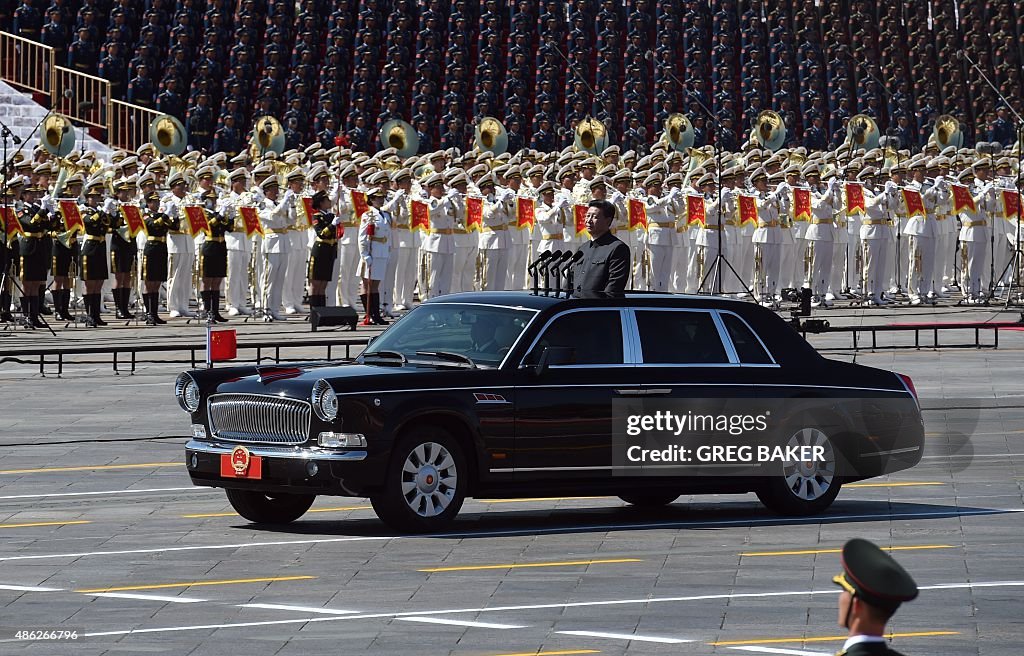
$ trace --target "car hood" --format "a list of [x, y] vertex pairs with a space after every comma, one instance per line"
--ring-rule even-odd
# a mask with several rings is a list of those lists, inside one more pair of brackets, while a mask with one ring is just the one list
[[495, 369], [467, 369], [443, 367], [371, 365], [354, 363], [331, 365], [319, 363], [302, 363], [298, 364], [263, 365], [214, 370], [198, 370], [190, 372], [207, 394], [218, 393], [249, 393], [309, 399], [314, 382], [325, 378], [338, 393], [370, 392], [378, 390], [422, 389], [439, 389], [476, 384], [497, 374]]

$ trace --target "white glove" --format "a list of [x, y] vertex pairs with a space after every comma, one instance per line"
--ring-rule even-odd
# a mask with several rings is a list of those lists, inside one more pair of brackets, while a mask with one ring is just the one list
[[362, 257], [362, 259], [367, 269], [371, 268], [373, 260], [372, 256], [366, 255]]

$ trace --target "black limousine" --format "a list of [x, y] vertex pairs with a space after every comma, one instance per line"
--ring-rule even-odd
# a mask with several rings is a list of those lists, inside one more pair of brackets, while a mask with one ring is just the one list
[[[831, 505], [842, 484], [911, 467], [919, 462], [925, 433], [913, 383], [903, 374], [823, 358], [778, 315], [757, 305], [718, 297], [633, 293], [614, 299], [571, 299], [517, 292], [451, 294], [424, 302], [377, 336], [354, 362], [235, 367], [184, 371], [176, 380], [177, 401], [191, 416], [192, 438], [185, 447], [187, 468], [195, 485], [222, 487], [236, 512], [255, 523], [288, 523], [305, 514], [317, 495], [368, 497], [379, 518], [399, 531], [437, 531], [453, 520], [467, 497], [505, 498], [569, 495], [614, 495], [635, 506], [665, 505], [686, 493], [754, 493], [772, 511], [793, 516], [819, 513]], [[624, 403], [685, 403], [697, 398], [771, 400], [777, 427], [775, 447], [814, 446], [823, 457], [766, 461], [738, 476], [720, 462], [693, 474], [657, 465], [622, 466], [621, 431], [613, 427]], [[708, 445], [726, 444], [733, 436], [711, 430], [701, 434]]]

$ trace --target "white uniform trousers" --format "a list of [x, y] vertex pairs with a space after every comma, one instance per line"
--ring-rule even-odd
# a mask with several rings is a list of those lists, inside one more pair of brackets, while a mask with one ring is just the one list
[[814, 296], [823, 296], [827, 293], [831, 278], [833, 259], [833, 241], [810, 241], [812, 254], [810, 287]]
[[263, 275], [263, 308], [269, 314], [276, 314], [280, 312], [290, 253], [285, 252], [281, 253], [266, 253]]
[[648, 245], [648, 249], [650, 254], [650, 289], [659, 292], [664, 292], [669, 291], [669, 286], [671, 282], [671, 277], [673, 261], [674, 249], [672, 245]]
[[226, 303], [227, 309], [245, 309], [247, 305], [247, 295], [249, 284], [248, 266], [250, 254], [239, 250], [228, 250], [227, 254]]
[[679, 237], [680, 242], [673, 248], [673, 252], [671, 272], [671, 284], [670, 288], [673, 293], [687, 293], [687, 284], [688, 280], [690, 252], [692, 249], [692, 245], [686, 233], [679, 233]]
[[529, 252], [529, 243], [517, 243], [511, 245], [509, 249], [508, 266], [507, 278], [505, 284], [505, 289], [518, 291], [524, 289], [526, 285], [526, 269]]
[[427, 259], [429, 298], [445, 295], [452, 292], [452, 280], [454, 255], [450, 253], [440, 253], [426, 252]]
[[380, 302], [382, 309], [390, 309], [394, 304], [394, 293], [397, 265], [396, 249], [391, 249], [388, 254], [387, 263], [384, 276], [379, 286]]
[[983, 298], [986, 294], [984, 283], [989, 272], [988, 267], [990, 243], [986, 242], [961, 242], [960, 246], [966, 256], [966, 265], [961, 272], [961, 287], [964, 293], [964, 298], [977, 299]]
[[250, 297], [252, 300], [254, 308], [258, 309], [262, 309], [263, 293], [263, 273], [265, 266], [262, 250], [262, 237], [257, 236], [253, 241], [252, 262], [254, 273], [250, 290]]
[[357, 274], [357, 267], [360, 261], [358, 243], [340, 244], [338, 259], [338, 269], [336, 299], [339, 305], [344, 306], [357, 307], [359, 298], [359, 278]]
[[809, 286], [809, 274], [807, 264], [807, 259], [809, 243], [805, 238], [794, 238], [793, 254], [791, 261], [792, 266], [791, 271], [791, 276], [792, 288], [799, 289]]
[[[475, 278], [476, 274], [476, 263], [479, 250], [477, 246], [454, 246], [454, 253], [446, 257], [452, 258], [450, 280], [446, 285], [446, 293], [467, 292], [476, 290]], [[431, 297], [435, 296], [433, 285], [430, 285]]]
[[796, 265], [795, 260], [798, 247], [796, 243], [791, 243], [787, 242], [780, 245], [780, 264], [779, 287], [784, 289], [789, 288], [793, 289], [799, 287], [794, 283]]
[[880, 300], [881, 294], [887, 290], [888, 281], [886, 275], [886, 265], [891, 259], [889, 252], [891, 244], [891, 238], [883, 238], [881, 239], [866, 239], [862, 241], [864, 255], [863, 260], [863, 281], [864, 291], [867, 297], [876, 301]]
[[632, 289], [637, 290], [649, 290], [649, 255], [647, 249], [647, 244], [638, 240], [636, 247], [632, 254], [633, 263], [632, 268], [633, 279], [632, 284]]
[[177, 311], [183, 314], [189, 310], [189, 305], [192, 294], [192, 277], [194, 262], [194, 253], [188, 252], [170, 253], [169, 272], [167, 287], [167, 305], [168, 311]]
[[685, 293], [691, 294], [696, 293], [701, 280], [700, 259], [702, 248], [697, 245], [696, 242], [687, 238], [689, 245], [687, 251], [685, 273], [686, 277], [683, 289]]
[[756, 277], [755, 294], [760, 294], [772, 301], [779, 288], [779, 280], [781, 269], [781, 262], [782, 244], [776, 243], [756, 243], [755, 248], [755, 255], [760, 262]]
[[1012, 244], [1004, 235], [997, 235], [995, 238], [993, 257], [995, 263], [994, 270], [995, 282], [998, 284], [1006, 284], [1012, 281], [1013, 268], [1008, 266], [1013, 255]]
[[953, 268], [956, 235], [952, 233], [938, 234], [935, 239], [935, 258], [934, 269], [935, 291], [940, 292], [943, 287], [950, 288], [955, 281], [954, 266]]
[[926, 296], [933, 289], [934, 271], [935, 238], [931, 237], [915, 235], [908, 235], [908, 291], [912, 298]]
[[418, 249], [414, 247], [397, 247], [391, 259], [395, 262], [394, 289], [394, 295], [393, 300], [395, 305], [401, 305], [411, 309], [413, 305], [413, 295], [417, 277], [417, 271]]
[[724, 293], [744, 293], [752, 281], [753, 245], [749, 236], [743, 236], [737, 229], [728, 258], [731, 268], [725, 267], [727, 283], [723, 287]]
[[855, 244], [851, 242], [838, 242], [833, 242], [833, 258], [831, 278], [829, 290], [837, 295], [849, 288], [851, 289], [857, 285], [853, 278], [854, 272]]
[[304, 231], [288, 232], [289, 248], [289, 255], [287, 268], [285, 274], [285, 286], [282, 296], [282, 300], [285, 307], [291, 310], [297, 310], [301, 308], [306, 279], [307, 270], [306, 266], [309, 252], [308, 241], [308, 234]]
[[510, 257], [509, 249], [505, 248], [498, 249], [486, 249], [481, 251], [484, 265], [484, 282], [486, 291], [500, 291], [505, 290], [509, 275]]

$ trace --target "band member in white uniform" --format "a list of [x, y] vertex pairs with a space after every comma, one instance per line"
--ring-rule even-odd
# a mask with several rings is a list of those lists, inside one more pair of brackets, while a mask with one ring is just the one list
[[379, 287], [386, 274], [390, 252], [389, 241], [391, 236], [393, 220], [391, 214], [383, 208], [387, 191], [380, 187], [375, 187], [366, 192], [371, 207], [361, 217], [358, 239], [360, 258], [358, 273], [361, 279], [362, 300], [366, 309], [361, 325], [388, 325], [387, 321], [381, 316]]
[[251, 240], [247, 238], [239, 208], [244, 206], [255, 207], [256, 201], [246, 189], [248, 178], [245, 168], [237, 168], [229, 174], [230, 192], [219, 199], [217, 211], [233, 224], [234, 228], [225, 234], [225, 239], [228, 257], [228, 267], [226, 283], [226, 303], [228, 316], [247, 315], [251, 313], [247, 306], [246, 296], [249, 286], [249, 278], [248, 267], [252, 249]]
[[280, 313], [283, 289], [289, 256], [289, 243], [287, 230], [290, 226], [289, 208], [294, 198], [294, 192], [288, 190], [281, 194], [276, 176], [270, 176], [260, 185], [265, 197], [259, 209], [259, 217], [264, 228], [263, 249], [264, 262], [262, 292], [264, 297], [262, 303], [265, 314], [265, 320], [285, 320]]
[[507, 226], [509, 222], [504, 198], [498, 198], [495, 191], [497, 184], [493, 174], [487, 174], [477, 182], [483, 201], [481, 232], [479, 236], [479, 247], [484, 259], [484, 289], [488, 291], [503, 290], [507, 281], [510, 243]]
[[453, 223], [453, 248], [451, 292], [473, 291], [475, 287], [476, 265], [479, 249], [479, 235], [468, 228], [466, 216], [466, 198], [471, 194], [479, 198], [479, 193], [475, 185], [471, 185], [468, 176], [464, 173], [455, 173], [453, 177], [448, 178], [449, 189], [446, 195], [450, 202], [450, 210]]
[[411, 308], [415, 281], [416, 243], [417, 234], [411, 230], [410, 193], [412, 182], [412, 171], [406, 168], [395, 171], [391, 178], [394, 189], [382, 208], [391, 214], [393, 221], [387, 271], [380, 291], [382, 308], [381, 312], [384, 317], [395, 317], [394, 310], [407, 309]]
[[755, 260], [760, 263], [756, 270], [755, 293], [759, 293], [759, 301], [766, 307], [774, 306], [780, 272], [782, 233], [779, 220], [779, 203], [775, 192], [769, 191], [768, 175], [764, 168], [759, 168], [752, 174], [751, 181], [757, 196], [757, 210], [758, 214], [757, 225], [751, 237], [755, 250]]
[[680, 190], [674, 189], [663, 195], [661, 175], [656, 174], [647, 177], [643, 183], [647, 193], [644, 199], [648, 221], [648, 249], [650, 253], [651, 275], [651, 290], [664, 292], [669, 290], [676, 235], [674, 205]]
[[885, 177], [882, 171], [868, 166], [859, 174], [859, 179], [864, 185], [865, 215], [861, 222], [860, 235], [863, 251], [863, 284], [866, 305], [889, 305], [889, 300], [883, 297], [883, 293], [887, 287], [886, 270], [887, 264], [890, 260], [890, 250], [893, 239], [890, 203], [888, 194], [876, 190], [880, 186], [885, 184]]
[[355, 209], [352, 202], [352, 191], [361, 191], [355, 164], [349, 164], [341, 173], [342, 178], [335, 190], [334, 198], [337, 215], [342, 218], [343, 233], [339, 239], [339, 255], [336, 261], [338, 272], [334, 278], [337, 282], [335, 296], [339, 306], [357, 307], [358, 293], [358, 279], [356, 271], [359, 262], [358, 239], [359, 218], [355, 214]]
[[195, 241], [186, 228], [187, 220], [183, 207], [187, 204], [186, 181], [182, 173], [175, 173], [168, 178], [170, 193], [164, 198], [160, 211], [168, 216], [173, 221], [181, 221], [182, 229], [169, 232], [168, 251], [170, 259], [170, 269], [167, 287], [167, 305], [170, 317], [192, 317], [197, 316], [188, 308], [192, 292], [192, 277], [195, 255]]
[[434, 173], [425, 180], [428, 195], [426, 199], [430, 214], [430, 230], [423, 240], [421, 248], [427, 256], [427, 288], [426, 297], [431, 298], [450, 293], [452, 285], [452, 268], [454, 249], [453, 229], [455, 225], [452, 210], [452, 199], [445, 195], [444, 184], [441, 174]]
[[829, 185], [822, 185], [817, 164], [811, 164], [804, 168], [803, 174], [811, 188], [811, 220], [804, 237], [811, 243], [811, 273], [812, 307], [831, 306], [833, 302], [826, 297], [831, 279], [831, 271], [833, 263], [834, 221], [834, 188], [831, 180]]

